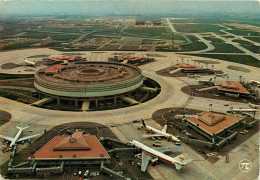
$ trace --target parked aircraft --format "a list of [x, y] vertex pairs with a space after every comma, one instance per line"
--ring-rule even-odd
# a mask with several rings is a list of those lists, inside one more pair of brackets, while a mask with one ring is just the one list
[[252, 80], [251, 81], [250, 79], [249, 84], [255, 84], [260, 85], [260, 81]]
[[188, 77], [191, 78], [195, 78], [196, 79], [201, 77], [201, 75], [197, 75], [191, 74], [188, 73]]
[[258, 109], [259, 107], [260, 106], [249, 102], [249, 107], [253, 108], [254, 109]]
[[41, 134], [36, 134], [31, 136], [27, 136], [25, 137], [19, 138], [23, 130], [29, 127], [30, 126], [22, 127], [16, 126], [19, 130], [14, 138], [12, 137], [7, 136], [3, 135], [0, 135], [0, 137], [4, 138], [2, 139], [6, 139], [6, 140], [11, 142], [9, 147], [11, 148], [13, 145], [19, 142], [21, 142], [32, 138], [33, 137], [40, 135]]
[[155, 133], [156, 134], [144, 135], [142, 136], [145, 137], [165, 137], [174, 141], [179, 142], [181, 141], [176, 137], [166, 132], [167, 130], [167, 126], [166, 124], [162, 130], [159, 130], [147, 125], [146, 124], [143, 119], [142, 121], [142, 126], [147, 129]]
[[221, 77], [223, 78], [229, 75], [227, 74], [215, 74], [216, 77]]
[[24, 60], [25, 64], [25, 65], [30, 66], [35, 66], [37, 64], [35, 62], [27, 60]]
[[211, 83], [213, 78], [208, 79], [210, 80], [198, 80], [199, 83], [202, 84], [206, 85]]
[[144, 172], [145, 172], [149, 163], [149, 161], [153, 161], [153, 157], [156, 161], [156, 158], [165, 162], [172, 164], [174, 164], [177, 170], [179, 170], [184, 166], [193, 160], [185, 153], [182, 154], [175, 157], [172, 157], [165, 154], [163, 152], [169, 151], [169, 148], [160, 148], [154, 149], [147, 146], [135, 140], [133, 140], [128, 143], [142, 150], [142, 158], [141, 171]]
[[235, 109], [231, 108], [231, 111], [236, 112], [256, 112], [259, 110], [257, 109], [241, 109], [243, 108], [239, 109]]

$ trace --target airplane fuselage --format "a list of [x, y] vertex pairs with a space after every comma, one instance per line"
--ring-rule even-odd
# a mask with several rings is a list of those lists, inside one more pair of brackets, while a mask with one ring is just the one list
[[176, 137], [168, 133], [161, 131], [150, 126], [146, 125], [146, 129], [147, 129], [157, 134], [159, 134], [166, 137], [167, 138], [171, 137], [172, 139], [173, 140], [177, 142], [180, 142], [180, 140]]
[[137, 141], [134, 140], [130, 143], [133, 145], [141, 149], [147, 153], [148, 154], [152, 156], [157, 157], [161, 160], [171, 164], [173, 164], [177, 163], [183, 166], [185, 165], [183, 164], [182, 163], [175, 160], [171, 157], [163, 153], [158, 151], [143, 144]]
[[23, 130], [24, 129], [19, 129], [19, 130], [13, 140], [11, 141], [10, 146], [11, 147], [14, 145], [20, 136]]
[[256, 112], [259, 110], [257, 109], [232, 109], [231, 111], [244, 112]]

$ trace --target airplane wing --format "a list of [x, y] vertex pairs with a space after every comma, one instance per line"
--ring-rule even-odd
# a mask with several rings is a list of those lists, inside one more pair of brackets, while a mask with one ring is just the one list
[[182, 167], [192, 161], [191, 157], [190, 159], [189, 156], [185, 153], [182, 154], [177, 156], [173, 158], [175, 161], [175, 163], [176, 169], [180, 170]]
[[155, 148], [154, 149], [160, 152], [165, 153], [163, 152], [168, 152], [176, 150], [180, 150], [183, 148], [181, 146], [178, 146], [174, 147], [169, 147]]
[[162, 130], [162, 132], [166, 133], [167, 129], [167, 125], [166, 124]]
[[0, 137], [9, 141], [11, 141], [15, 138], [12, 137], [1, 135], [0, 136]]
[[157, 134], [152, 134], [148, 135], [143, 135], [143, 137], [165, 137], [163, 135]]
[[20, 142], [31, 138], [37, 136], [41, 135], [40, 134], [36, 134], [31, 136], [26, 136], [18, 139], [16, 142]]
[[145, 172], [149, 163], [149, 162], [152, 158], [152, 157], [143, 151], [142, 152], [142, 160], [141, 171], [144, 172]]

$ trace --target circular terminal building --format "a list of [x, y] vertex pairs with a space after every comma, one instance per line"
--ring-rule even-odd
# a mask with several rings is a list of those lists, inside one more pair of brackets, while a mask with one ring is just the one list
[[138, 88], [143, 85], [143, 76], [142, 71], [138, 68], [130, 65], [114, 63], [104, 62], [85, 62], [83, 63], [69, 63], [65, 65], [61, 64], [58, 64], [38, 70], [35, 75], [34, 85], [40, 92], [46, 96], [51, 97], [57, 98], [58, 105], [60, 100], [60, 99], [81, 100], [90, 100], [109, 99], [123, 96], [127, 94], [132, 92]]

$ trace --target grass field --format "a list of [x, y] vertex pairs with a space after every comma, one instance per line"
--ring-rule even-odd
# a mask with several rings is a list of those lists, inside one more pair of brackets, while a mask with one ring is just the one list
[[36, 25], [26, 24], [22, 24], [15, 22], [9, 22], [11, 23], [7, 23], [0, 25], [3, 26], [3, 29], [4, 30], [0, 31], [0, 37], [12, 36], [13, 35], [24, 32], [26, 30], [29, 28], [34, 28], [35, 26]]
[[208, 52], [224, 53], [244, 53], [244, 52], [229, 44], [221, 43], [210, 43], [216, 48], [213, 50]]
[[260, 53], [260, 47], [258, 46], [256, 46], [249, 42], [242, 40], [233, 40], [233, 42], [237, 42], [241, 44], [239, 45], [249, 50], [250, 51], [254, 52], [255, 53]]
[[41, 39], [46, 38], [51, 35], [49, 34], [51, 33], [46, 32], [42, 32], [30, 31], [32, 32], [28, 32], [24, 35], [20, 37], [26, 38], [37, 39]]
[[1, 50], [7, 50], [20, 49], [27, 48], [31, 48], [31, 45], [30, 47], [31, 43], [18, 43], [16, 44], [10, 45], [2, 47]]
[[148, 27], [132, 27], [124, 30], [126, 36], [135, 36], [151, 38], [156, 38], [171, 39], [173, 35], [172, 34], [170, 30], [170, 28], [166, 27], [146, 28]]
[[170, 21], [173, 23], [203, 23], [216, 24], [229, 23], [246, 24], [250, 25], [259, 26], [259, 20], [258, 18], [254, 18], [256, 19], [250, 17], [246, 18], [243, 19], [239, 17], [237, 18], [233, 16], [231, 17], [225, 17], [225, 14], [223, 17], [219, 17], [213, 16], [211, 18], [201, 17], [197, 17], [181, 18], [171, 19]]
[[213, 24], [211, 23], [218, 24], [227, 23], [231, 21], [226, 20], [228, 19], [214, 18], [180, 18], [178, 19], [170, 19], [170, 22], [175, 23], [204, 23]]
[[250, 33], [250, 36], [260, 36], [260, 33], [258, 32], [247, 30], [243, 30], [234, 29], [230, 30], [224, 30], [233, 34], [240, 35], [249, 36]]
[[248, 36], [247, 37], [243, 37], [245, 38], [253, 41], [256, 42], [260, 43], [260, 36], [256, 37], [252, 37]]
[[[227, 55], [211, 54], [191, 54], [194, 56], [206, 57], [211, 58], [223, 60], [237, 63], [244, 64], [260, 68], [260, 64], [258, 60], [250, 56], [246, 55]], [[188, 53], [187, 55], [189, 55]]]
[[64, 35], [59, 35], [51, 36], [53, 40], [62, 41], [70, 41], [76, 39], [80, 37], [80, 35], [74, 35], [66, 34], [62, 34]]
[[202, 37], [205, 39], [213, 42], [214, 43], [223, 43], [224, 41], [218, 38], [210, 37]]
[[194, 33], [198, 33], [213, 32], [220, 34], [224, 34], [223, 33], [218, 31], [224, 28], [222, 27], [217, 26], [219, 25], [209, 24], [204, 24], [200, 23], [202, 24], [173, 24], [173, 25], [178, 32]]
[[174, 34], [174, 35], [173, 39], [176, 40], [181, 40], [186, 41], [186, 40], [183, 36], [178, 34]]
[[35, 76], [32, 74], [27, 74], [29, 75], [23, 74], [18, 75], [20, 74], [8, 74], [0, 73], [0, 80], [9, 79], [25, 78], [31, 78]]
[[207, 47], [204, 43], [200, 42], [198, 38], [194, 36], [190, 35], [186, 36], [193, 42], [190, 44], [185, 45], [181, 46], [181, 50], [182, 49], [181, 51], [191, 51], [202, 50], [207, 48]]
[[192, 41], [192, 43], [184, 45], [180, 45], [181, 50], [171, 50], [159, 48], [156, 48], [156, 51], [165, 51], [180, 52], [185, 51], [183, 52], [188, 51], [194, 51], [206, 49], [208, 47], [205, 44], [199, 41], [198, 42], [198, 38], [194, 36], [190, 35], [186, 36]]

